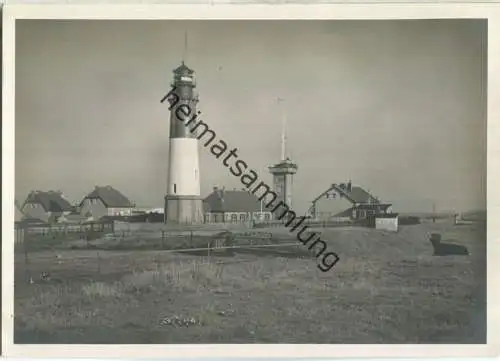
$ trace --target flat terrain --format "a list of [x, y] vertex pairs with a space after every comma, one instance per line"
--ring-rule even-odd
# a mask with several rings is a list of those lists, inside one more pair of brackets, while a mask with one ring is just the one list
[[[279, 255], [272, 252], [238, 251], [231, 257], [181, 254], [158, 250], [124, 251], [70, 250], [35, 252], [28, 254], [28, 264], [23, 253], [17, 253], [15, 263], [15, 343], [486, 343], [486, 240], [484, 224], [457, 226], [443, 222], [402, 227], [398, 234], [362, 228], [321, 229], [322, 238], [328, 242], [329, 250], [337, 252], [341, 259], [331, 271], [324, 273], [317, 268], [317, 259], [307, 256]], [[434, 257], [428, 237], [431, 232], [439, 232], [444, 240], [467, 246], [471, 253], [469, 257], [458, 256]], [[52, 279], [41, 282], [39, 274], [49, 272]], [[286, 231], [274, 229], [270, 231], [286, 236]], [[298, 241], [290, 234], [290, 242]], [[27, 282], [30, 276], [35, 283]]]

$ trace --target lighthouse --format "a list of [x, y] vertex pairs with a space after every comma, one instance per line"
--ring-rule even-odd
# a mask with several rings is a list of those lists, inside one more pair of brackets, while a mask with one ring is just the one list
[[195, 92], [195, 72], [183, 63], [173, 71], [174, 77], [169, 99], [170, 107], [170, 124], [167, 192], [165, 199], [165, 223], [191, 224], [203, 222], [202, 200], [200, 196], [200, 183], [198, 139], [190, 130], [187, 120], [195, 116], [198, 98]]

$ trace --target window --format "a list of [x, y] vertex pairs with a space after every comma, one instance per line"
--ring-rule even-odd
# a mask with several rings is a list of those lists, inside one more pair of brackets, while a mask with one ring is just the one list
[[360, 210], [359, 213], [359, 218], [362, 219], [366, 218], [366, 211], [364, 210]]
[[326, 194], [326, 199], [334, 199], [336, 198], [336, 194], [335, 192], [331, 192]]
[[240, 214], [240, 221], [245, 221], [246, 219], [246, 214]]
[[176, 192], [176, 185], [174, 182], [173, 189], [174, 195]]
[[232, 214], [231, 217], [231, 221], [236, 222], [238, 220], [237, 215], [238, 214]]
[[271, 220], [269, 219], [271, 218], [269, 213], [267, 213], [264, 215], [264, 219], [267, 221]]

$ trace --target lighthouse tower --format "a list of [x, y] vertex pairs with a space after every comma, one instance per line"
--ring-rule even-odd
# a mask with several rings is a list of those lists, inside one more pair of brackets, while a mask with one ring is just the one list
[[[171, 99], [170, 122], [169, 153], [167, 191], [165, 198], [165, 223], [179, 223], [190, 224], [203, 222], [202, 201], [200, 195], [200, 181], [198, 140], [185, 123], [186, 118], [192, 118], [196, 113], [197, 96], [194, 91], [196, 86], [194, 72], [183, 63], [174, 70], [173, 91], [175, 100]], [[185, 113], [186, 105], [190, 108], [189, 117]], [[185, 106], [180, 109], [181, 104]]]

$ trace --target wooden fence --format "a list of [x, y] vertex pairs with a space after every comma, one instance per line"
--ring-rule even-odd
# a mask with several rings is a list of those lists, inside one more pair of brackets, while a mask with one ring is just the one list
[[19, 244], [24, 243], [25, 238], [31, 236], [58, 236], [72, 234], [80, 235], [87, 238], [91, 235], [97, 235], [109, 233], [114, 233], [114, 222], [110, 221], [99, 221], [95, 222], [88, 222], [81, 224], [51, 224], [43, 225], [15, 224], [15, 244]]
[[[72, 242], [80, 239], [87, 240], [86, 244], [78, 243], [72, 243], [71, 248], [76, 249], [96, 248], [101, 249], [178, 249], [203, 247], [205, 246], [219, 248], [235, 244], [248, 245], [259, 245], [276, 243], [278, 239], [273, 239], [272, 233], [252, 230], [235, 230], [231, 231], [220, 227], [192, 227], [188, 230], [184, 230], [180, 227], [176, 230], [171, 230], [172, 227], [149, 224], [145, 225], [135, 224], [128, 224], [123, 222], [108, 221], [104, 222], [95, 222], [78, 225], [74, 224], [56, 225], [28, 225], [18, 226], [15, 230], [15, 244], [24, 244], [25, 252], [30, 252], [49, 247], [57, 247], [62, 243]], [[90, 242], [94, 240], [98, 243]]]
[[[323, 221], [310, 219], [302, 222], [300, 226], [308, 226], [314, 228], [328, 228], [348, 226], [354, 224], [354, 222], [349, 220], [343, 219]], [[265, 228], [286, 227], [292, 228], [299, 222], [295, 221], [291, 222], [288, 227], [286, 221], [282, 221], [274, 220], [276, 221], [262, 222], [254, 223], [253, 228]]]

